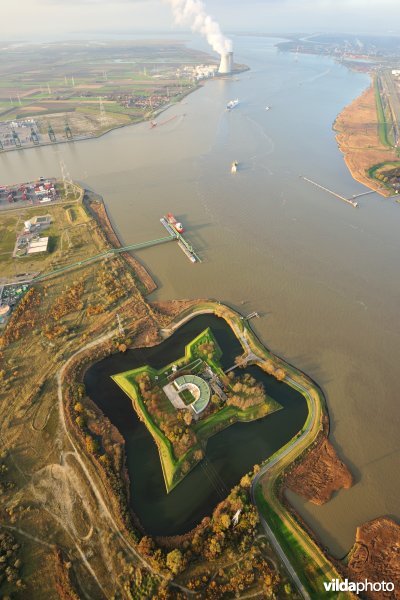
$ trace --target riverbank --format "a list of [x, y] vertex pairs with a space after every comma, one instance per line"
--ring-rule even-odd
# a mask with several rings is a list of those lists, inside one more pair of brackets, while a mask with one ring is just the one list
[[[123, 246], [112, 224], [103, 199], [98, 196], [93, 195], [90, 197], [86, 196], [84, 204], [86, 208], [99, 225], [100, 229], [104, 234], [107, 241], [113, 248], [119, 248]], [[147, 295], [151, 293], [157, 289], [157, 285], [151, 276], [142, 264], [129, 252], [124, 252], [120, 254], [128, 263], [135, 273], [137, 280], [142, 292]]]
[[376, 104], [376, 97], [374, 85], [373, 84], [343, 110], [334, 121], [333, 128], [336, 133], [336, 138], [339, 148], [343, 154], [345, 162], [353, 178], [364, 185], [386, 197], [391, 196], [393, 192], [375, 178], [371, 177], [369, 171], [376, 165], [387, 162], [398, 161], [398, 157], [394, 148], [384, 144], [379, 133], [381, 123]]
[[[111, 132], [120, 129], [148, 122], [151, 128], [153, 121], [170, 108], [177, 105], [181, 102], [189, 95], [202, 88], [204, 84], [208, 82], [206, 79], [204, 83], [198, 83], [189, 89], [182, 91], [177, 98], [173, 102], [169, 102], [163, 106], [151, 112], [151, 116], [147, 114], [124, 123], [117, 122], [110, 127], [104, 128], [90, 134], [79, 134], [63, 139], [54, 139], [54, 141], [40, 141], [36, 143], [24, 144], [23, 146], [1, 147], [0, 154], [22, 150], [26, 150], [48, 146], [53, 146], [61, 144], [69, 144], [87, 140], [92, 140], [101, 138]], [[248, 65], [240, 65], [232, 71], [232, 75], [217, 76], [216, 79], [227, 79], [249, 70]]]
[[82, 141], [98, 139], [113, 131], [127, 127], [137, 125], [141, 123], [152, 121], [174, 105], [179, 103], [187, 96], [201, 87], [202, 86], [198, 84], [192, 88], [181, 93], [174, 104], [170, 102], [164, 106], [156, 110], [152, 113], [151, 117], [143, 116], [134, 120], [124, 123], [117, 123], [113, 126], [88, 135], [76, 135], [72, 137], [58, 140], [34, 143], [28, 145], [8, 147], [4, 147], [0, 150], [0, 154], [10, 152], [21, 150], [25, 150], [49, 146], [53, 146], [61, 144], [69, 144]]

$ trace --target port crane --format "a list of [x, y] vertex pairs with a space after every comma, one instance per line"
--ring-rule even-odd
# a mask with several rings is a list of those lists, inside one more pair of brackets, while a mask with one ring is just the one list
[[55, 133], [50, 123], [48, 126], [48, 135], [51, 142], [56, 142], [56, 138]]
[[69, 125], [67, 121], [65, 123], [65, 129], [64, 127], [65, 134], [67, 139], [72, 140], [73, 138], [72, 132]]
[[39, 138], [37, 132], [33, 129], [35, 128], [31, 127], [31, 140], [35, 146], [39, 144]]
[[12, 139], [16, 147], [21, 148], [22, 146], [20, 139], [18, 135], [14, 129], [12, 129]]

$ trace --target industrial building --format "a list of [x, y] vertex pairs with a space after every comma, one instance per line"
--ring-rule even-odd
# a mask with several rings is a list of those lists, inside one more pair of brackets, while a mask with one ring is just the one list
[[31, 240], [28, 245], [26, 253], [28, 255], [34, 254], [42, 252], [46, 252], [48, 248], [48, 245], [49, 237], [43, 237], [35, 240]]
[[234, 64], [233, 59], [233, 52], [230, 52], [225, 54], [221, 55], [221, 59], [219, 68], [218, 70], [219, 74], [228, 74], [232, 73]]

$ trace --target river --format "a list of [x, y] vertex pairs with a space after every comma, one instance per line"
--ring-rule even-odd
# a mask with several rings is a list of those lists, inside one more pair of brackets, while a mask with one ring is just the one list
[[[0, 182], [11, 183], [60, 173], [59, 160], [62, 156], [71, 176], [103, 194], [120, 236], [127, 244], [164, 236], [159, 217], [167, 211], [174, 212], [187, 226], [187, 235], [204, 260], [193, 266], [174, 243], [144, 250], [137, 254], [158, 281], [156, 299], [209, 297], [220, 300], [245, 313], [257, 310], [263, 317], [253, 322], [257, 333], [267, 346], [319, 382], [327, 397], [331, 421], [331, 439], [357, 479], [352, 489], [340, 492], [324, 507], [315, 507], [290, 495], [297, 509], [335, 555], [344, 555], [354, 540], [356, 525], [382, 514], [399, 515], [400, 480], [397, 475], [399, 455], [396, 365], [400, 354], [398, 307], [399, 292], [398, 261], [400, 242], [398, 233], [399, 205], [373, 194], [360, 198], [358, 211], [299, 178], [301, 174], [347, 197], [366, 190], [349, 175], [331, 129], [337, 114], [368, 85], [368, 77], [351, 71], [327, 57], [279, 54], [270, 38], [238, 37], [234, 39], [236, 59], [249, 65], [252, 69], [231, 80], [213, 80], [159, 118], [176, 115], [176, 119], [152, 129], [146, 124], [120, 129], [96, 140], [8, 153], [0, 156]], [[238, 97], [241, 104], [229, 113], [225, 109], [227, 100]], [[239, 160], [239, 172], [230, 174], [231, 161]]]

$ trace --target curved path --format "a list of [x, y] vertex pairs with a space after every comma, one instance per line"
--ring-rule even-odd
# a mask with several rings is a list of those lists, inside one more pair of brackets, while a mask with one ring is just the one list
[[[281, 558], [293, 580], [299, 592], [305, 600], [309, 600], [326, 595], [323, 589], [314, 590], [310, 593], [303, 584], [298, 573], [283, 549], [274, 533], [264, 517], [262, 509], [257, 503], [256, 494], [256, 489], [263, 479], [262, 492], [269, 505], [296, 538], [300, 546], [305, 552], [310, 562], [314, 564], [324, 576], [324, 580], [329, 581], [336, 578], [341, 579], [339, 574], [331, 562], [307, 533], [281, 503], [276, 495], [275, 486], [277, 479], [284, 470], [309, 447], [318, 435], [322, 428], [323, 407], [322, 402], [317, 391], [306, 387], [287, 375], [283, 381], [300, 392], [306, 398], [309, 412], [305, 425], [299, 434], [293, 438], [290, 442], [263, 464], [260, 470], [253, 479], [251, 487], [251, 494], [252, 500], [258, 510], [260, 521], [277, 553]], [[352, 594], [340, 593], [336, 598], [354, 598]]]
[[[305, 439], [307, 439], [314, 426], [317, 412], [315, 409], [315, 403], [308, 391], [305, 387], [299, 384], [289, 377], [286, 377], [284, 381], [302, 393], [307, 399], [308, 405], [310, 410], [311, 418], [308, 419], [308, 423], [302, 434], [291, 444], [286, 447], [263, 465], [252, 481], [251, 488], [251, 496], [253, 504], [257, 507], [259, 514], [260, 521], [275, 550], [280, 557], [296, 586], [298, 590], [305, 600], [311, 600], [311, 598], [298, 576], [294, 568], [287, 557], [256, 503], [255, 494], [256, 487], [259, 483], [261, 478], [279, 464], [284, 462], [285, 457], [292, 456], [298, 447], [303, 445]], [[282, 468], [286, 465], [282, 464]], [[299, 451], [302, 452], [303, 448]]]

